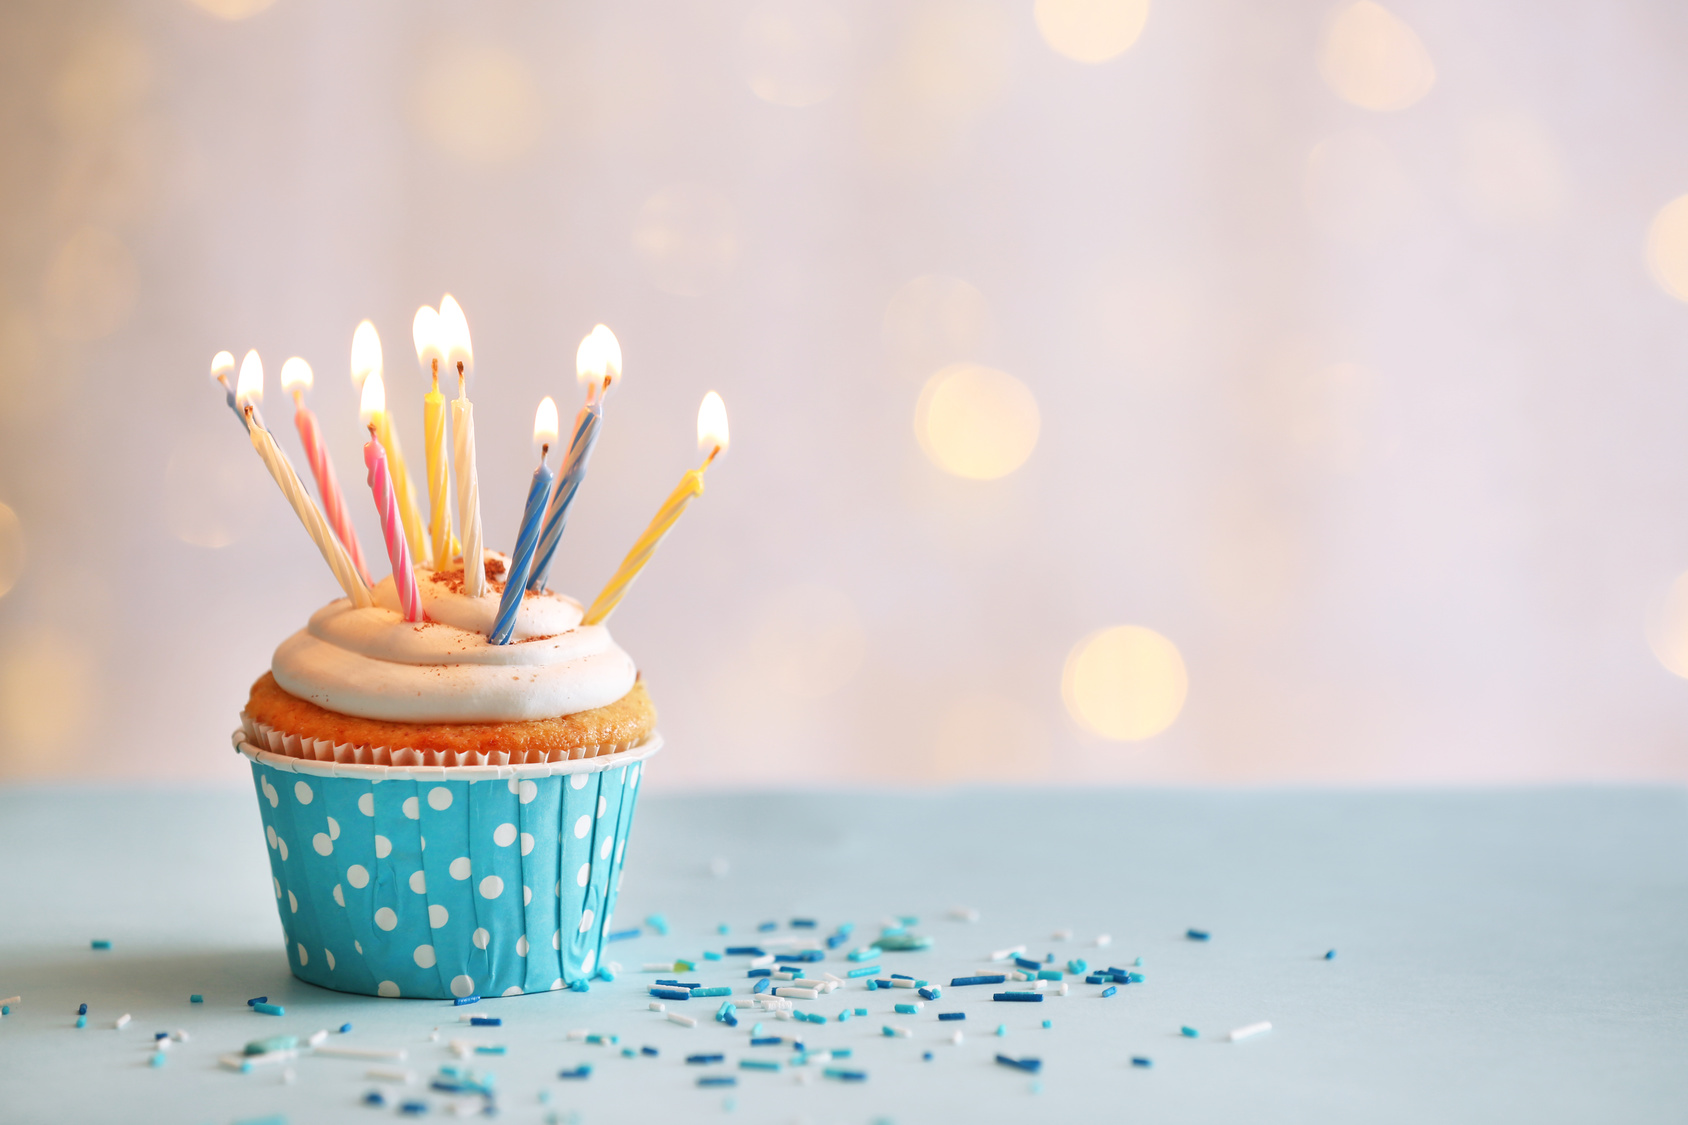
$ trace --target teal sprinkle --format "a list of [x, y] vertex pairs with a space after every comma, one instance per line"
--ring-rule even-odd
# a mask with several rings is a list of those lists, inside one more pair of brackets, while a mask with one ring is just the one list
[[1143, 974], [1135, 972], [1128, 972], [1126, 975], [1128, 981], [1132, 983], [1140, 983], [1144, 981], [1144, 977]]
[[855, 1016], [860, 1017], [864, 1017], [868, 1015], [868, 1009], [859, 1007], [854, 1009]]
[[1088, 971], [1088, 963], [1083, 959], [1074, 959], [1067, 962], [1067, 972], [1074, 975], [1080, 975]]
[[779, 1061], [755, 1059], [741, 1059], [739, 1063], [740, 1069], [747, 1069], [769, 1071], [780, 1071], [783, 1065]]
[[689, 991], [692, 998], [697, 998], [721, 996], [731, 996], [731, 987], [719, 986], [715, 987], [694, 988]]
[[[488, 1055], [505, 1055], [508, 1049], [502, 1045], [477, 1045], [474, 1053]], [[624, 1054], [632, 1055], [630, 1050], [624, 1050]]]
[[1053, 1024], [1051, 1019], [1046, 1019], [1042, 1021], [1042, 1027], [1045, 1029], [1052, 1029]]
[[1199, 1038], [1199, 1030], [1189, 1026], [1183, 1026], [1179, 1029], [1182, 1036], [1189, 1038]]
[[1029, 1091], [1034, 1094], [1041, 1094], [1043, 1091], [1043, 1085], [1041, 1081], [1033, 1080], [1029, 1085]]
[[894, 1005], [894, 1011], [899, 1014], [906, 1014], [911, 1015], [918, 1014], [919, 1010], [913, 1003], [898, 1003]]
[[999, 1024], [995, 1033], [998, 1037], [1005, 1037], [1008, 1033], [1006, 1025], [1002, 1024]]
[[725, 935], [729, 933], [730, 929], [728, 925], [723, 923], [717, 925], [717, 933], [720, 935]]
[[161, 1068], [165, 1065], [166, 1057], [166, 1052], [160, 1051], [153, 1054], [150, 1060], [150, 1066], [155, 1069]]
[[94, 950], [111, 950], [112, 944], [109, 940], [99, 939], [95, 939], [91, 941], [91, 948]]
[[9, 1005], [0, 1005], [0, 1018], [10, 1014], [10, 1009]]
[[873, 991], [877, 990], [877, 982], [871, 978], [866, 981], [866, 989], [869, 991]]
[[87, 1017], [84, 1015], [79, 1015], [76, 1022], [76, 1027], [79, 1029], [85, 1028], [87, 1024]]
[[717, 952], [709, 951], [705, 951], [703, 954], [703, 959], [711, 961], [718, 961], [722, 959], [722, 954]]
[[660, 935], [664, 936], [668, 935], [670, 928], [669, 923], [665, 916], [661, 914], [653, 914], [646, 917], [645, 922]]
[[904, 915], [899, 917], [898, 920], [904, 927], [913, 927], [919, 925], [919, 919], [914, 916]]
[[274, 1016], [281, 1016], [285, 1015], [285, 1008], [280, 1005], [262, 1002], [252, 1004], [253, 1011], [263, 1014]]
[[[864, 977], [870, 977], [881, 971], [881, 966], [877, 964], [869, 966], [861, 967], [854, 969], [848, 970], [847, 977], [853, 979]], [[875, 986], [870, 983], [870, 988]]]
[[298, 1047], [298, 1037], [293, 1035], [280, 1035], [251, 1041], [244, 1047], [244, 1055], [260, 1055], [282, 1050], [288, 1050]]
[[203, 1003], [203, 996], [200, 994], [192, 994], [190, 997], [190, 1003], [198, 1004]]
[[762, 1036], [765, 1024], [759, 1021], [751, 1027], [750, 1034], [753, 1037]]
[[844, 1022], [850, 1018], [851, 1014], [850, 1009], [844, 1009], [839, 1012], [836, 1018], [838, 1022]]
[[723, 1100], [723, 1109], [728, 1112], [735, 1110], [737, 1105], [736, 1099], [732, 1097], [728, 1097]]
[[900, 934], [882, 935], [877, 944], [883, 949], [889, 951], [912, 951], [926, 949], [933, 945], [935, 939], [928, 935]]
[[1144, 964], [1144, 960], [1141, 956], [1137, 956], [1134, 961], [1134, 967], [1142, 967]]
[[622, 1056], [628, 1058], [634, 1058], [637, 1054], [631, 1047], [624, 1047], [621, 1051]]
[[588, 981], [581, 979], [573, 982], [570, 986], [571, 990], [582, 993], [590, 991], [590, 985]]
[[1051, 969], [1044, 969], [1038, 971], [1036, 980], [1060, 981], [1063, 977], [1061, 970]]
[[860, 962], [871, 960], [880, 956], [884, 950], [878, 946], [866, 946], [851, 951], [847, 956], [850, 961]]

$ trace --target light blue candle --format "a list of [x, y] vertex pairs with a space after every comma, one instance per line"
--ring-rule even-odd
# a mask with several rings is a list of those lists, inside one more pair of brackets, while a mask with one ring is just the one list
[[[510, 642], [532, 567], [548, 496], [554, 475], [544, 462], [549, 449], [549, 443], [543, 445], [540, 463], [533, 476], [499, 609], [489, 642], [502, 645]], [[540, 409], [544, 418], [544, 404], [551, 404], [550, 433], [554, 437], [556, 420], [554, 403], [548, 397]], [[542, 428], [536, 424], [536, 433]]]
[[568, 511], [583, 479], [596, 441], [601, 420], [602, 399], [584, 406], [569, 449], [558, 476], [540, 538], [536, 558], [527, 588], [537, 594], [545, 589], [549, 569], [566, 523]]

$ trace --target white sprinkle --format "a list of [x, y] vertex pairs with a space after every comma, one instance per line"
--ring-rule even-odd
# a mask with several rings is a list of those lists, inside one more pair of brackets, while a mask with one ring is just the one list
[[810, 1000], [817, 999], [820, 993], [818, 989], [797, 987], [782, 987], [773, 990], [776, 996]]
[[791, 1009], [780, 1008], [775, 1010], [775, 1015], [778, 1020], [789, 1020], [793, 1018]]
[[155, 1038], [152, 1045], [153, 1049], [162, 1052], [168, 1050], [170, 1046], [170, 1040], [167, 1037], [163, 1038]]
[[1057, 929], [1051, 936], [1053, 941], [1067, 941], [1072, 939], [1074, 932], [1070, 929]]
[[952, 1044], [960, 1045], [963, 1041], [963, 1033], [958, 1030], [953, 1033], [951, 1037]]
[[829, 972], [823, 972], [823, 978], [828, 982], [837, 985], [843, 985], [846, 981]]
[[377, 1060], [406, 1061], [408, 1052], [404, 1049], [388, 1050], [325, 1045], [315, 1048], [314, 1053], [319, 1056]]
[[307, 1040], [308, 1047], [316, 1047], [327, 1039], [330, 1032], [326, 1029], [322, 1029], [317, 1032], [312, 1034]]
[[566, 1039], [573, 1041], [583, 1041], [590, 1032], [586, 1029], [573, 1029], [566, 1032]]
[[0, 1003], [7, 1006], [16, 1005], [21, 1003], [21, 995], [16, 995], [0, 1001]]
[[1032, 979], [1029, 975], [1018, 970], [1011, 970], [1008, 975], [1011, 981], [1022, 982]]
[[123, 1029], [131, 1020], [131, 1014], [125, 1013], [114, 1021], [114, 1029]]
[[189, 1041], [190, 1037], [188, 1033], [182, 1029], [178, 1029], [172, 1033], [171, 1038], [177, 1042], [185, 1043]]
[[902, 1038], [912, 1038], [913, 1034], [912, 1029], [887, 1025], [885, 1029], [889, 1031], [892, 1036]]
[[1031, 982], [1031, 990], [1035, 992], [1042, 992], [1047, 989], [1051, 982], [1040, 979]]
[[958, 906], [950, 908], [947, 915], [952, 919], [970, 923], [978, 922], [981, 913], [975, 908]]
[[414, 1073], [406, 1070], [395, 1068], [371, 1068], [366, 1071], [366, 1079], [381, 1081], [389, 1081], [408, 1085], [415, 1081]]
[[1272, 1030], [1271, 1022], [1263, 1021], [1233, 1030], [1228, 1034], [1228, 1039], [1233, 1042], [1248, 1038]]
[[1022, 955], [1026, 952], [1027, 946], [1023, 944], [996, 951], [989, 955], [988, 960], [995, 962], [1006, 961], [1018, 955]]
[[675, 965], [671, 962], [649, 962], [643, 964], [641, 971], [649, 973], [654, 972], [671, 972], [675, 971]]
[[798, 974], [790, 970], [780, 970], [771, 974], [772, 979], [788, 981], [798, 979]]
[[754, 958], [749, 963], [750, 967], [754, 968], [765, 967], [774, 964], [776, 961], [775, 955], [766, 953], [762, 955]]
[[1095, 940], [1096, 947], [1105, 947], [1111, 944], [1111, 935], [1105, 934], [1099, 934]]
[[439, 1028], [435, 1027], [430, 1035], [429, 1040], [431, 1042], [439, 1042], [440, 1038], [440, 1033]]
[[692, 1017], [686, 1016], [676, 1012], [669, 1012], [666, 1017], [669, 1021], [685, 1027], [694, 1028], [697, 1026], [697, 1020]]
[[1057, 995], [1064, 996], [1068, 995], [1069, 987], [1069, 983], [1065, 981], [1061, 981], [1058, 986], [1055, 993]]
[[666, 1008], [665, 1004], [659, 1001], [651, 1001], [648, 1005], [649, 1010], [657, 1012], [665, 1012]]

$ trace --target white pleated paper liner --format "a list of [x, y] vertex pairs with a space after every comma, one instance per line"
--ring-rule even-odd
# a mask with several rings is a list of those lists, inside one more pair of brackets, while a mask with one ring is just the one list
[[506, 995], [561, 989], [593, 977], [616, 900], [643, 762], [662, 747], [659, 735], [632, 749], [603, 757], [519, 765], [445, 766], [362, 765], [304, 759], [259, 748], [237, 730], [235, 746], [251, 760], [290, 966], [306, 982], [345, 992], [416, 999]]

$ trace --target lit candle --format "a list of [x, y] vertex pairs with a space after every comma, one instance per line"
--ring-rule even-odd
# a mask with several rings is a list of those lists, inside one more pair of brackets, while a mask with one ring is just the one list
[[369, 483], [379, 515], [396, 591], [404, 620], [415, 623], [423, 620], [421, 598], [399, 512], [398, 502], [384, 449], [378, 435], [381, 420], [385, 413], [384, 387], [379, 371], [370, 371], [362, 384], [360, 416], [370, 432], [370, 439], [363, 448]]
[[528, 589], [535, 592], [544, 590], [549, 569], [566, 523], [568, 511], [583, 479], [596, 442], [601, 421], [603, 396], [621, 374], [621, 353], [615, 335], [600, 323], [582, 341], [577, 352], [577, 377], [586, 387], [585, 403], [577, 414], [573, 437], [553, 491]]
[[433, 308], [423, 305], [416, 313], [413, 323], [413, 337], [419, 361], [430, 371], [431, 389], [424, 397], [425, 460], [430, 506], [430, 523], [433, 570], [445, 570], [451, 558], [452, 529], [449, 511], [449, 466], [446, 451], [446, 399], [439, 389], [439, 369], [442, 353], [439, 342], [440, 318]]
[[233, 371], [235, 366], [232, 354], [227, 351], [218, 351], [211, 362], [211, 375], [225, 389], [227, 405], [246, 428], [247, 422], [243, 411], [236, 401], [236, 392], [229, 380], [229, 373]]
[[367, 585], [374, 584], [368, 572], [355, 531], [314, 414], [303, 402], [303, 393], [313, 385], [313, 374], [307, 362], [297, 356], [284, 362], [280, 376], [282, 387], [291, 394], [295, 403], [295, 424], [318, 490], [324, 512], [362, 581]]
[[553, 474], [545, 462], [550, 446], [558, 437], [558, 416], [554, 401], [548, 396], [542, 400], [536, 413], [534, 441], [541, 445], [540, 463], [533, 476], [493, 631], [488, 638], [491, 643], [503, 645], [510, 642], [532, 565]]
[[448, 294], [442, 300], [440, 317], [441, 345], [447, 363], [455, 365], [458, 375], [458, 395], [452, 402], [453, 465], [455, 470], [460, 524], [463, 537], [461, 556], [464, 564], [465, 593], [472, 598], [486, 594], [484, 546], [475, 457], [475, 442], [472, 405], [466, 394], [466, 368], [473, 365], [472, 346], [467, 322], [455, 300]]
[[330, 529], [321, 511], [309, 496], [291, 465], [257, 415], [256, 405], [262, 396], [262, 366], [255, 351], [249, 353], [241, 368], [236, 396], [236, 407], [241, 410], [253, 446], [324, 558], [335, 578], [355, 607], [363, 608], [374, 604], [368, 587], [359, 575], [345, 549]]
[[621, 601], [632, 581], [649, 560], [657, 545], [674, 524], [693, 498], [704, 491], [703, 474], [715, 458], [728, 448], [728, 425], [724, 404], [717, 392], [711, 391], [703, 398], [698, 415], [698, 437], [700, 451], [706, 451], [705, 460], [699, 468], [688, 471], [620, 565], [617, 571], [586, 612], [582, 624], [591, 625], [603, 622]]
[[[412, 557], [421, 558], [426, 543], [423, 534], [420, 514], [415, 501], [415, 487], [409, 475], [396, 432], [392, 424], [391, 411], [383, 409], [378, 416], [377, 431], [385, 453], [405, 537]], [[352, 343], [351, 367], [354, 385], [361, 390], [368, 375], [382, 373], [383, 355], [378, 335], [373, 324], [366, 319], [357, 326]]]

